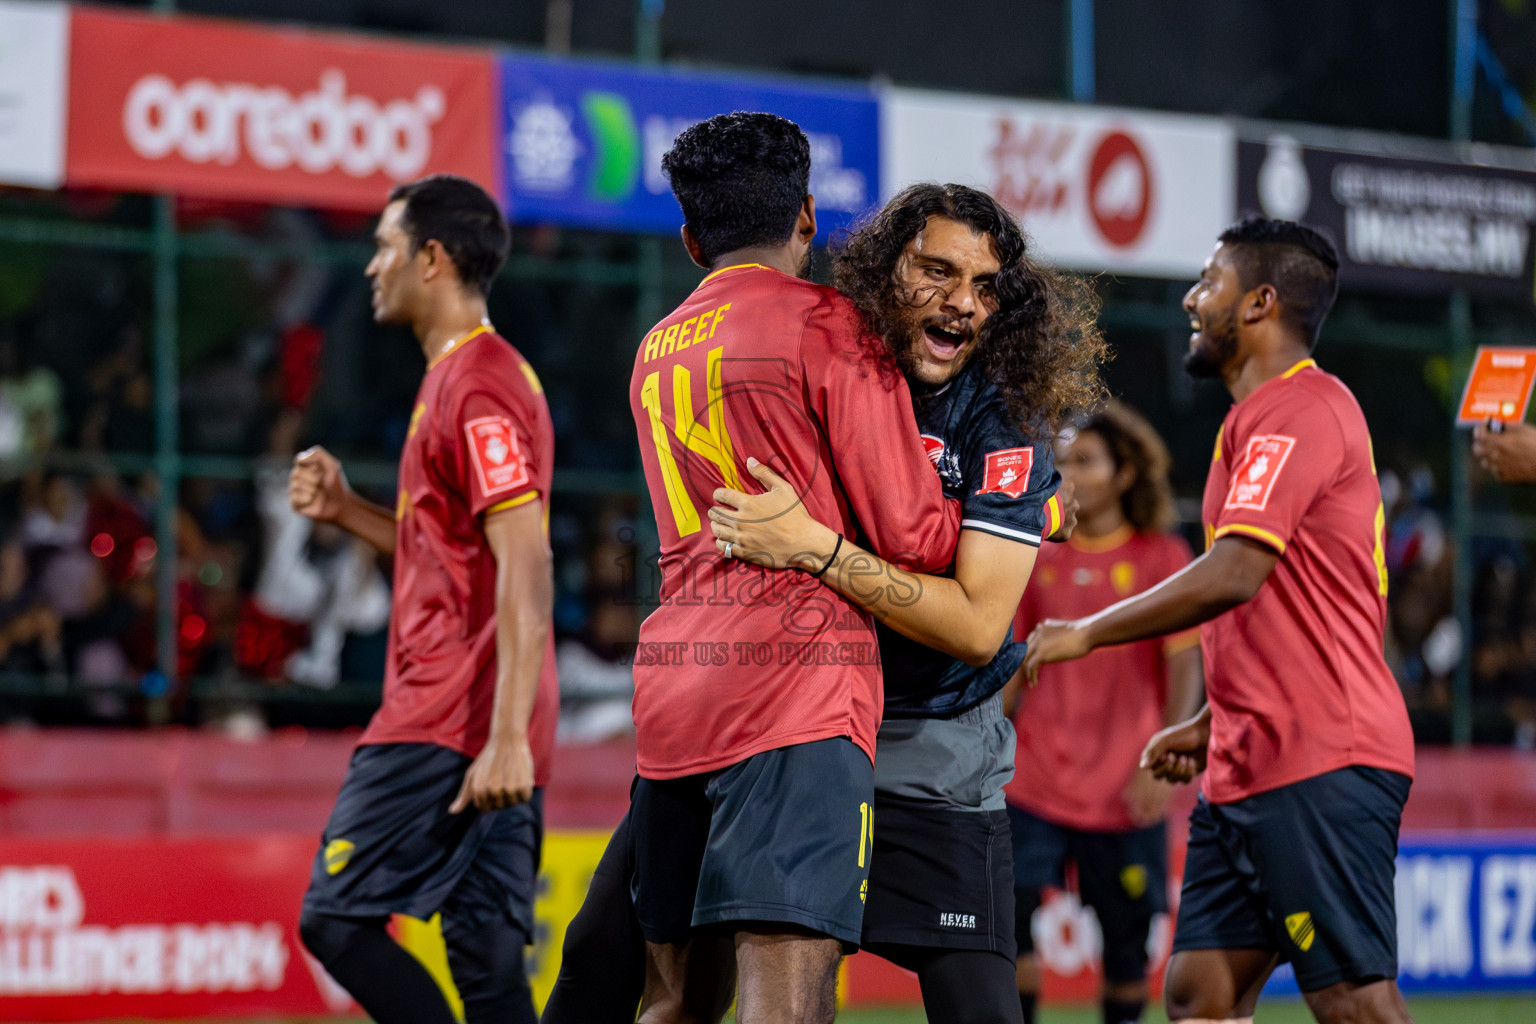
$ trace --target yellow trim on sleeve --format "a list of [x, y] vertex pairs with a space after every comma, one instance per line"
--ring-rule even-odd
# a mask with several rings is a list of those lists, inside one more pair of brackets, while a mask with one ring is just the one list
[[1212, 541], [1233, 533], [1241, 534], [1264, 542], [1276, 548], [1279, 554], [1283, 554], [1286, 548], [1286, 542], [1273, 533], [1264, 529], [1246, 524], [1237, 523], [1227, 525], [1215, 531], [1212, 537]]
[[487, 515], [520, 506], [539, 497], [539, 491], [531, 490], [519, 496], [497, 504], [487, 509], [484, 514]]
[[1063, 519], [1063, 515], [1059, 499], [1059, 494], [1053, 494], [1046, 504], [1049, 528], [1045, 533], [1043, 539], [1048, 539], [1060, 529]]
[[1163, 645], [1163, 652], [1166, 657], [1171, 657], [1189, 649], [1200, 646], [1200, 636], [1198, 628], [1180, 634], [1176, 634], [1168, 638]]
[[1280, 379], [1286, 379], [1306, 368], [1318, 366], [1315, 359], [1310, 358], [1300, 361], [1282, 374]]

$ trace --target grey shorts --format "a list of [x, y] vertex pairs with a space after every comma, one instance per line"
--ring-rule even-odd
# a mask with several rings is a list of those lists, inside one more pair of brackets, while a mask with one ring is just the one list
[[954, 717], [939, 719], [902, 718], [885, 720], [878, 733], [874, 774], [877, 799], [893, 799], [958, 810], [991, 811], [1005, 808], [1003, 787], [1014, 775], [1015, 729], [1003, 712], [1001, 693]]

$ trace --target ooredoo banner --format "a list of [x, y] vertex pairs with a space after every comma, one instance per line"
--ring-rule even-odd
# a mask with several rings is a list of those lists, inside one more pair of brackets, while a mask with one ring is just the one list
[[677, 135], [688, 126], [717, 114], [740, 110], [772, 112], [797, 122], [808, 137], [811, 159], [810, 190], [816, 197], [820, 238], [866, 211], [878, 198], [879, 148], [877, 102], [870, 92], [790, 83], [538, 59], [518, 55], [502, 61], [502, 140], [510, 214], [517, 219], [602, 229], [676, 233], [683, 219], [660, 163]]
[[0, 182], [42, 188], [57, 188], [63, 181], [66, 71], [68, 50], [69, 11], [64, 3], [11, 2], [0, 0]]
[[497, 191], [497, 167], [494, 158], [494, 60], [492, 54], [353, 39], [294, 30], [272, 30], [197, 19], [172, 19], [84, 8], [75, 10], [71, 29], [66, 180], [69, 185], [143, 191], [168, 191], [294, 205], [370, 209], [382, 204], [391, 185], [436, 172], [457, 172]]
[[986, 189], [1021, 219], [1046, 259], [1074, 269], [1184, 278], [1198, 273], [1234, 210], [1234, 131], [1219, 119], [1012, 100], [893, 88], [881, 95], [883, 196], [919, 181], [955, 182]]

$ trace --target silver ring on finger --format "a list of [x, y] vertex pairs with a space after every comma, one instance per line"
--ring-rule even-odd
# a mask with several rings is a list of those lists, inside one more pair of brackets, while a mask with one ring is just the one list
[[723, 555], [726, 560], [729, 560], [733, 558], [733, 542], [727, 541], [724, 546]]

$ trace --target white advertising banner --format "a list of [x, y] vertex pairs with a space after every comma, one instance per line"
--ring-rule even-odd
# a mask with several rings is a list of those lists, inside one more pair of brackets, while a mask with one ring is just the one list
[[63, 182], [69, 11], [64, 3], [0, 1], [0, 183], [46, 188], [58, 188]]
[[1233, 214], [1235, 189], [1235, 133], [1220, 119], [891, 88], [882, 94], [882, 183], [886, 197], [920, 180], [961, 183], [987, 190], [1019, 217], [1046, 260], [1072, 269], [1182, 278], [1196, 275]]

